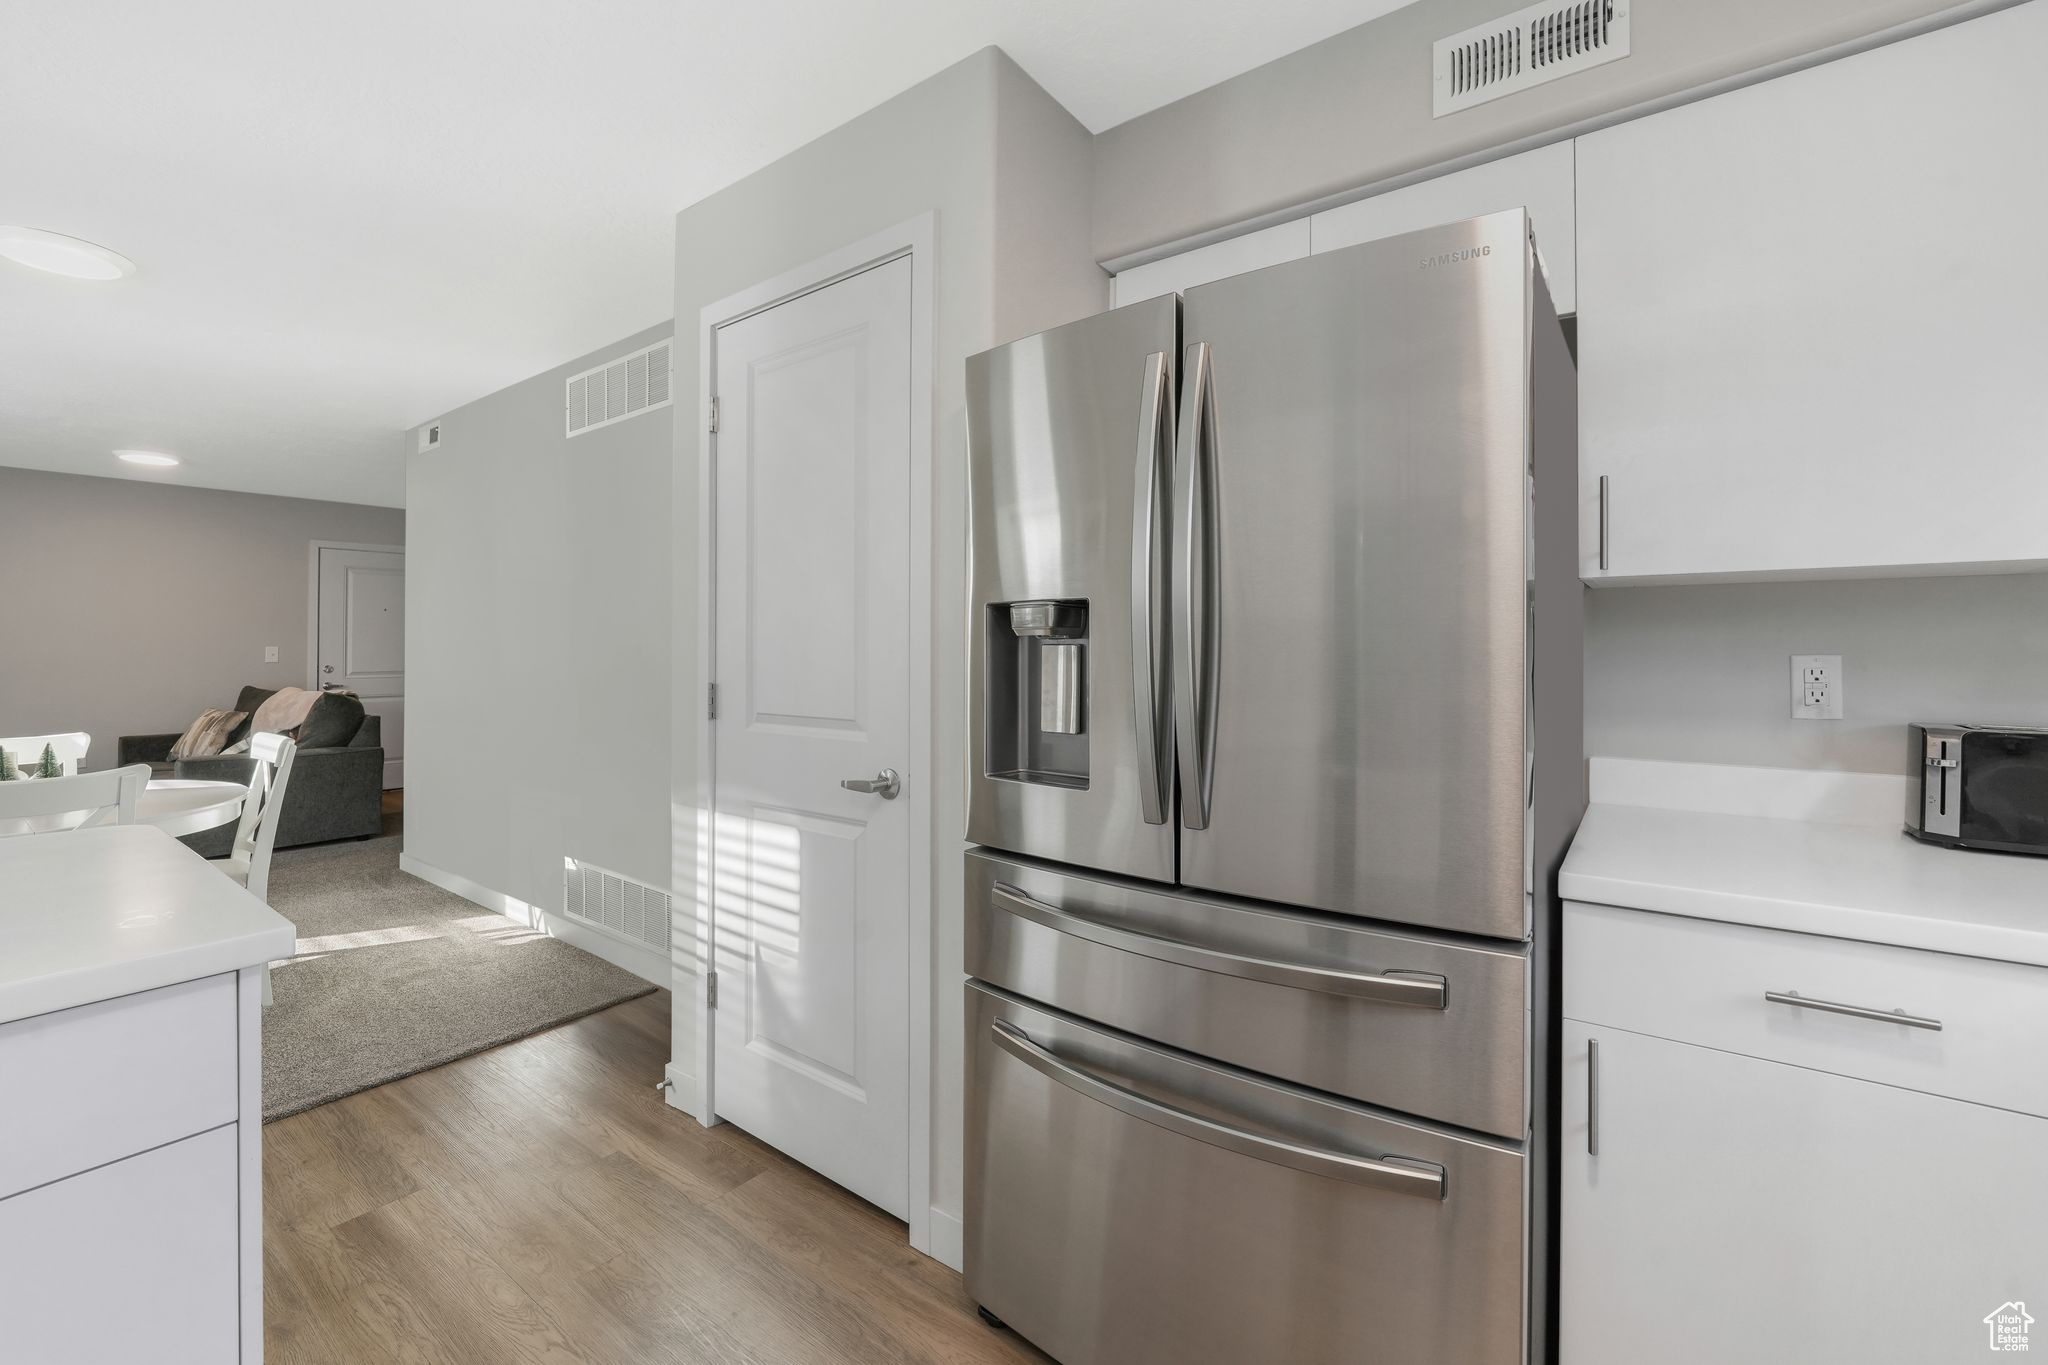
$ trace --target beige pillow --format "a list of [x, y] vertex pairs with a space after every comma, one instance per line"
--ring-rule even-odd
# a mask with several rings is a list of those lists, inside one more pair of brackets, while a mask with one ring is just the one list
[[194, 722], [169, 751], [171, 761], [219, 755], [227, 737], [247, 715], [243, 712], [220, 709], [208, 709]]

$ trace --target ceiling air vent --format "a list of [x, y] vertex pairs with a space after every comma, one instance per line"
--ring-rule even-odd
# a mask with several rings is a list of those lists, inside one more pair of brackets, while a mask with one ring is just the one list
[[1437, 41], [1433, 49], [1433, 116], [1440, 117], [1628, 56], [1630, 48], [1629, 0], [1590, 0], [1560, 4], [1552, 0]]
[[671, 404], [671, 341], [664, 341], [570, 377], [565, 384], [565, 435], [573, 437], [626, 418]]

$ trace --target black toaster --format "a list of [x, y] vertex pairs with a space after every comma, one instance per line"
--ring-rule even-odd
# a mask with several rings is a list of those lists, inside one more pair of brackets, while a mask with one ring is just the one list
[[1908, 813], [1906, 832], [1923, 841], [1961, 848], [1995, 850], [2048, 856], [2048, 729], [1959, 725], [1917, 724], [1909, 726], [1911, 771], [1918, 772], [1917, 802]]

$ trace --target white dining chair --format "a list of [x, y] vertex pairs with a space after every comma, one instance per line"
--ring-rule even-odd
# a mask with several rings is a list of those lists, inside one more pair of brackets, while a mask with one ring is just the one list
[[[268, 877], [279, 821], [297, 747], [293, 739], [263, 731], [250, 737], [250, 755], [254, 761], [248, 791], [229, 855], [215, 864], [267, 905]], [[267, 1006], [273, 1001], [267, 963], [262, 1002]]]
[[46, 745], [53, 750], [53, 755], [62, 766], [62, 776], [78, 775], [80, 765], [89, 748], [92, 736], [83, 732], [7, 738], [0, 736], [0, 749], [12, 754], [18, 767], [27, 772], [38, 763]]
[[138, 798], [150, 779], [150, 770], [145, 763], [125, 768], [72, 776], [0, 782], [0, 835], [51, 832], [90, 826], [135, 823]]

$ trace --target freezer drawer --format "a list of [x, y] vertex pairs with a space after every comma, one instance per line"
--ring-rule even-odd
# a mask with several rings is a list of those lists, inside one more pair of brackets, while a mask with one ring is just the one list
[[1514, 1147], [1398, 1119], [1101, 1030], [969, 982], [970, 1059], [967, 1097], [966, 1284], [973, 1299], [1066, 1365], [1359, 1365], [1518, 1365], [1524, 1350], [1525, 1157]]
[[992, 984], [1099, 1023], [1293, 1082], [1448, 1123], [1520, 1140], [1528, 1130], [1528, 962], [1526, 951], [1376, 929], [1346, 921], [1160, 890], [977, 851], [966, 856], [966, 972]]

